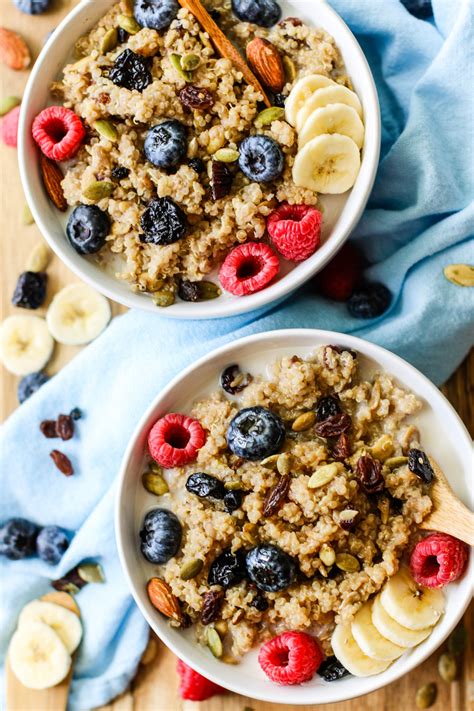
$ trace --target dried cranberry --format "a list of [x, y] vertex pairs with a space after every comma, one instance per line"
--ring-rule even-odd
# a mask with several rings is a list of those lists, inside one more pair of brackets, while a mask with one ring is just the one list
[[49, 454], [59, 471], [66, 476], [70, 476], [74, 474], [73, 469], [71, 462], [67, 456], [58, 450], [54, 450]]
[[385, 488], [385, 483], [382, 471], [382, 467], [381, 463], [370, 455], [364, 455], [358, 459], [356, 471], [358, 478], [366, 493], [373, 494], [381, 492]]
[[316, 414], [318, 422], [326, 420], [330, 417], [337, 415], [341, 411], [339, 403], [336, 397], [330, 395], [320, 398], [316, 407]]
[[408, 466], [409, 470], [416, 474], [422, 481], [428, 484], [430, 483], [434, 477], [434, 472], [426, 454], [421, 450], [412, 448], [408, 452]]
[[351, 426], [351, 417], [345, 413], [341, 413], [330, 417], [314, 426], [316, 434], [324, 438], [338, 436], [349, 429]]
[[59, 437], [64, 441], [68, 440], [72, 438], [74, 433], [74, 425], [72, 417], [69, 415], [59, 414], [56, 425], [56, 430]]
[[179, 91], [178, 97], [184, 107], [195, 110], [208, 110], [212, 108], [215, 102], [212, 94], [208, 89], [192, 85], [187, 85]]
[[45, 420], [40, 423], [40, 430], [46, 438], [55, 438], [59, 437], [56, 426], [57, 424], [55, 420]]
[[220, 613], [224, 600], [224, 590], [211, 590], [205, 594], [201, 611], [201, 621], [203, 625], [208, 625], [217, 619]]
[[252, 376], [247, 373], [242, 373], [237, 363], [229, 366], [222, 372], [220, 380], [221, 386], [224, 391], [232, 395], [234, 395], [244, 390], [249, 385], [252, 380]]
[[232, 173], [228, 166], [223, 162], [213, 160], [211, 164], [212, 175], [211, 184], [211, 194], [214, 201], [221, 199], [230, 193], [232, 187], [233, 177]]
[[263, 517], [269, 517], [273, 515], [279, 510], [286, 500], [289, 491], [291, 479], [289, 475], [281, 477], [278, 481], [268, 492], [265, 498], [263, 506]]
[[349, 439], [346, 433], [342, 433], [339, 437], [337, 441], [332, 450], [332, 454], [333, 458], [337, 461], [342, 461], [349, 457], [351, 453], [351, 448]]

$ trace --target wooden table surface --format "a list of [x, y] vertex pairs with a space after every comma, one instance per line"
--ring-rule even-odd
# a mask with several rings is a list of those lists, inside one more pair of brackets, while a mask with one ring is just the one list
[[[231, 694], [200, 703], [182, 702], [177, 693], [178, 681], [175, 672], [175, 657], [154, 639], [129, 690], [101, 711], [172, 711], [195, 709], [197, 711], [243, 711], [246, 706], [258, 711], [268, 711], [273, 705], [258, 702]], [[323, 711], [394, 711], [415, 709], [415, 692], [420, 685], [432, 681], [438, 682], [438, 698], [432, 711], [466, 711], [474, 700], [473, 613], [472, 607], [464, 619], [469, 629], [471, 644], [467, 651], [461, 679], [450, 686], [441, 681], [436, 670], [440, 650], [417, 669], [389, 687], [354, 701], [318, 707]], [[0, 182], [2, 228], [0, 261], [1, 267], [1, 319], [17, 311], [10, 302], [17, 276], [24, 268], [30, 249], [42, 239], [35, 225], [29, 226], [22, 225], [22, 212], [25, 201], [18, 174], [16, 150], [0, 145]], [[12, 0], [0, 0], [0, 24], [20, 32], [27, 40], [35, 58], [46, 35], [75, 4], [76, 0], [53, 0], [53, 10], [42, 16], [30, 17], [19, 12], [13, 5]], [[473, 391], [474, 354], [471, 354], [442, 389], [470, 430], [474, 434]], [[17, 406], [16, 389], [18, 379], [1, 369], [1, 394], [0, 415], [2, 422]], [[0, 97], [11, 95], [21, 96], [28, 72], [15, 72], [2, 67], [0, 78]], [[48, 302], [59, 288], [78, 279], [54, 257], [49, 268]], [[47, 370], [54, 374], [77, 352], [78, 348], [59, 346]], [[114, 306], [114, 313], [120, 313], [122, 307]], [[54, 709], [38, 709], [38, 711], [57, 711]], [[273, 706], [285, 710], [291, 707]], [[311, 707], [300, 707], [302, 711]]]

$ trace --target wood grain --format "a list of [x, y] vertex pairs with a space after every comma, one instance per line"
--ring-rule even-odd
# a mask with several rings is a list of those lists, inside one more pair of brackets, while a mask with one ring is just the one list
[[[154, 640], [156, 657], [149, 653], [146, 664], [141, 664], [136, 677], [128, 691], [99, 711], [242, 711], [246, 705], [257, 711], [291, 711], [289, 706], [274, 706], [235, 695], [217, 697], [202, 703], [182, 702], [177, 694], [178, 682], [175, 672], [175, 658], [160, 642]], [[354, 701], [316, 707], [321, 711], [416, 711], [414, 696], [417, 688], [424, 683], [437, 680], [439, 692], [433, 711], [469, 711], [474, 701], [474, 650], [473, 607], [465, 615], [465, 624], [471, 631], [471, 643], [468, 648], [462, 674], [459, 681], [449, 686], [440, 681], [435, 667], [441, 650], [410, 674], [386, 688]], [[21, 215], [24, 199], [18, 174], [15, 150], [0, 144], [0, 208], [2, 217], [0, 294], [1, 298], [1, 319], [15, 312], [9, 301], [18, 275], [24, 268], [26, 259], [31, 249], [41, 238], [36, 226], [22, 226]], [[15, 9], [11, 0], [0, 0], [0, 23], [22, 33], [27, 40], [34, 58], [38, 53], [44, 37], [75, 4], [77, 0], [54, 0], [54, 11], [32, 18]], [[474, 434], [474, 353], [472, 353], [442, 389], [470, 430]], [[0, 368], [1, 380], [0, 417], [4, 420], [17, 406], [16, 391], [17, 379]], [[49, 280], [48, 294], [50, 299], [59, 288], [78, 279], [55, 257], [48, 270]], [[15, 72], [3, 69], [0, 73], [0, 96], [21, 95], [27, 76], [27, 72]], [[49, 369], [51, 373], [56, 372], [78, 352], [77, 348], [61, 346], [55, 353]], [[34, 711], [59, 711], [49, 706]], [[114, 314], [124, 309], [114, 305]], [[300, 707], [302, 711], [309, 711], [310, 707]], [[25, 711], [19, 707], [13, 711]]]

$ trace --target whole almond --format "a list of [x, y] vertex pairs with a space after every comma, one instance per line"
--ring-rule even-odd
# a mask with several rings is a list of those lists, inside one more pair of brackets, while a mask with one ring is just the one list
[[281, 56], [277, 48], [270, 42], [261, 38], [256, 38], [247, 45], [246, 51], [248, 61], [254, 72], [263, 84], [275, 93], [281, 92], [286, 82], [285, 72]]
[[170, 586], [164, 581], [157, 577], [149, 579], [147, 586], [147, 592], [151, 603], [157, 610], [167, 617], [174, 619], [179, 622], [182, 618], [182, 613], [180, 608], [179, 601], [172, 592]]
[[0, 26], [0, 60], [10, 68], [16, 70], [24, 70], [31, 64], [31, 54], [23, 38], [17, 33]]
[[42, 154], [40, 155], [40, 165], [44, 186], [53, 204], [62, 212], [66, 211], [67, 207], [67, 202], [65, 198], [63, 189], [61, 184], [63, 179], [63, 175], [58, 165]]

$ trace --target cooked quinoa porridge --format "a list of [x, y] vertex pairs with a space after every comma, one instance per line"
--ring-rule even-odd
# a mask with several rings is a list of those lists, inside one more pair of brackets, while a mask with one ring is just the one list
[[[369, 603], [372, 607], [390, 580], [398, 584], [405, 572], [402, 562], [420, 539], [419, 525], [431, 510], [430, 485], [434, 472], [420, 445], [420, 434], [412, 419], [423, 407], [417, 397], [384, 372], [369, 372], [360, 367], [357, 353], [328, 344], [305, 356], [283, 356], [267, 367], [264, 375], [248, 373], [231, 363], [222, 373], [218, 390], [197, 400], [185, 414], [167, 413], [150, 430], [142, 483], [146, 491], [146, 505], [140, 507], [140, 548], [146, 562], [149, 600], [177, 627], [194, 627], [197, 642], [208, 646], [220, 660], [234, 663], [252, 648], [287, 630], [315, 634], [325, 655], [335, 654], [334, 631], [348, 628]], [[443, 596], [440, 591], [423, 591], [441, 596], [429, 602], [431, 618], [424, 623], [426, 636], [443, 612]], [[390, 662], [373, 661], [372, 674], [383, 670]], [[406, 641], [406, 647], [419, 643], [424, 636]], [[387, 642], [401, 655], [403, 647]]]
[[74, 209], [67, 226], [67, 237], [79, 254], [92, 255], [105, 267], [112, 263], [118, 278], [127, 281], [133, 289], [150, 293], [158, 305], [169, 306], [177, 297], [191, 302], [218, 297], [222, 288], [239, 296], [264, 288], [277, 277], [282, 260], [300, 261], [314, 254], [320, 243], [322, 217], [319, 193], [346, 192], [357, 178], [364, 132], [361, 103], [352, 88], [335, 41], [323, 29], [310, 27], [297, 18], [282, 19], [279, 8], [270, 27], [267, 17], [254, 16], [259, 24], [239, 20], [239, 0], [209, 0], [204, 3], [219, 27], [246, 58], [257, 78], [257, 86], [247, 82], [238, 66], [218, 53], [213, 40], [189, 10], [176, 7], [161, 30], [140, 8], [148, 3], [122, 1], [114, 4], [90, 33], [77, 41], [75, 60], [65, 66], [61, 78], [52, 85], [52, 96], [63, 105], [44, 110], [35, 121], [32, 133], [46, 156], [64, 162], [63, 192], [68, 206]]

